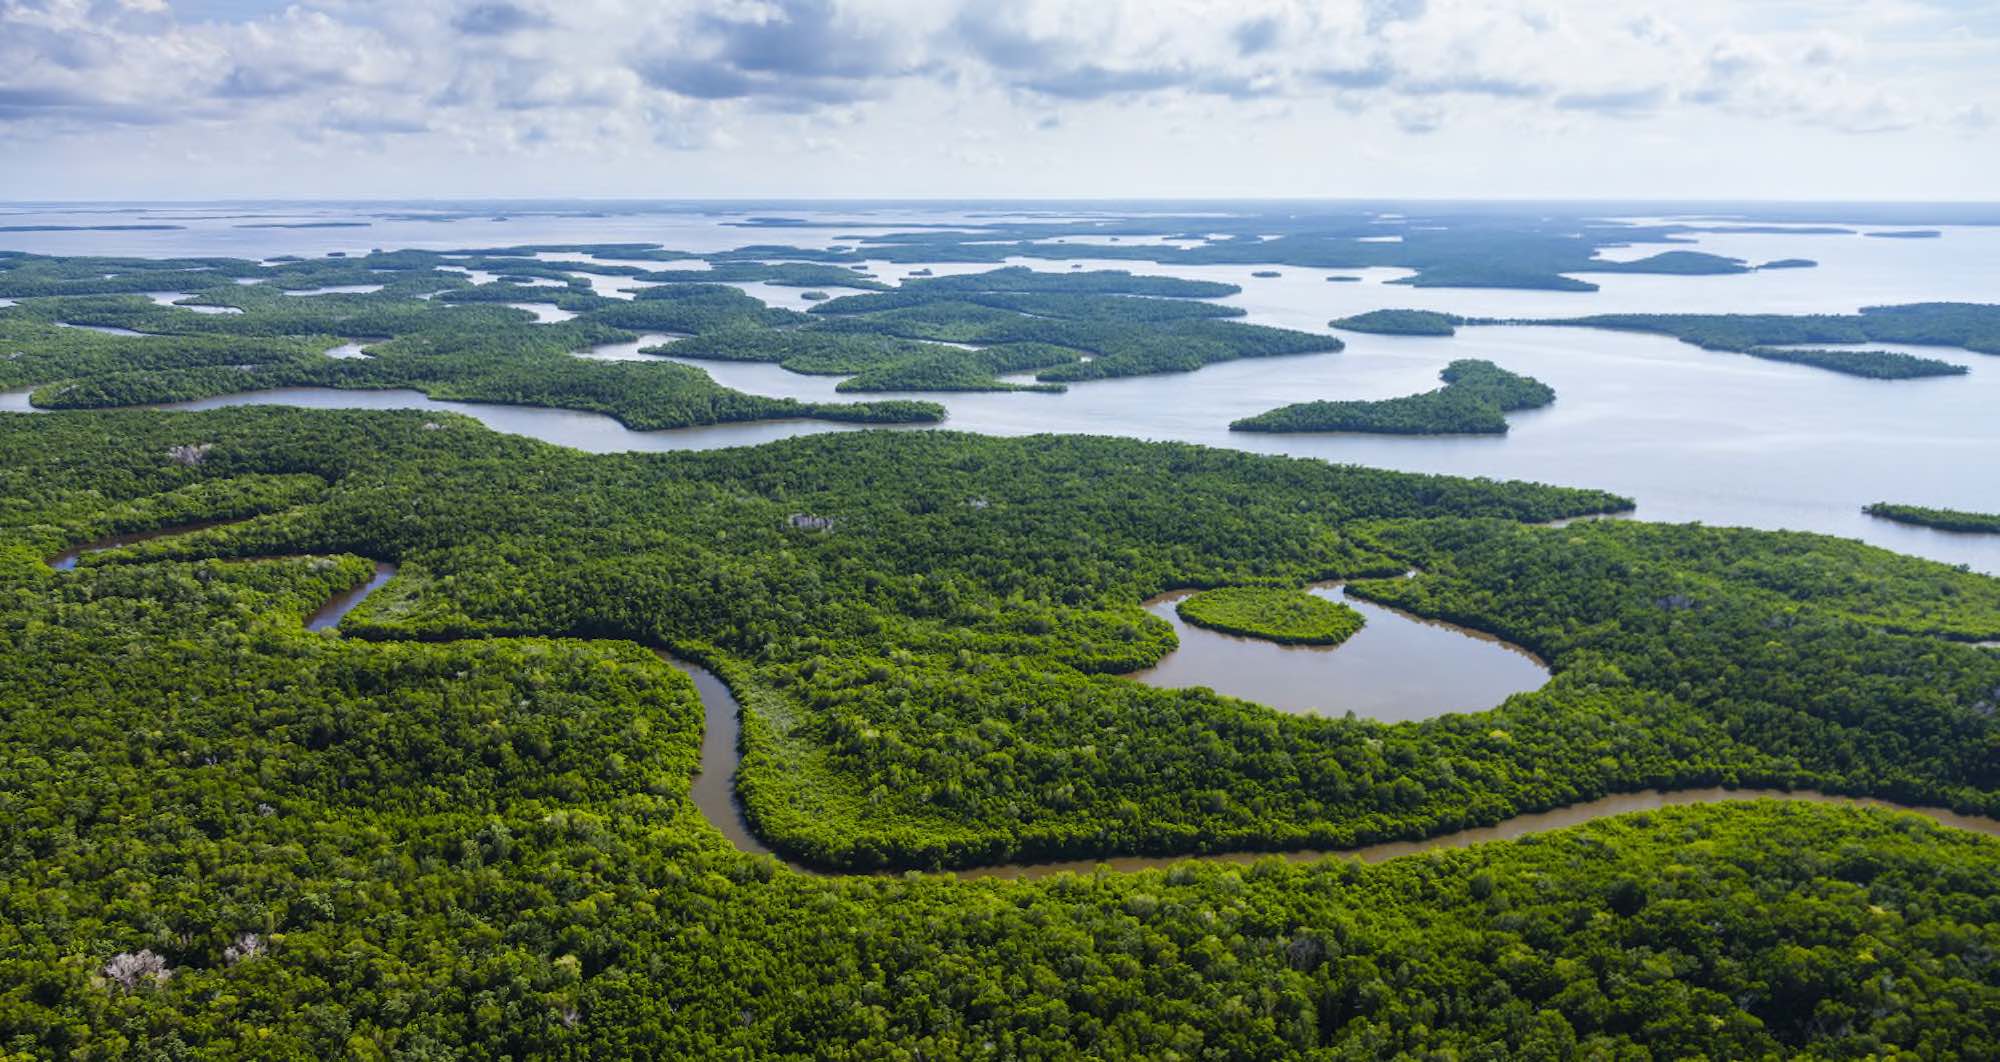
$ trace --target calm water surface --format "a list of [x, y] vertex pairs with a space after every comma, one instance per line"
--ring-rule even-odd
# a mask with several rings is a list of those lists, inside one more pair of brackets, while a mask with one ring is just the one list
[[347, 390], [319, 387], [289, 387], [157, 405], [147, 408], [190, 411], [253, 405], [282, 405], [306, 408], [388, 410], [418, 409], [470, 415], [494, 430], [522, 435], [588, 452], [598, 453], [700, 450], [753, 445], [805, 434], [872, 429], [859, 425], [820, 421], [756, 421], [687, 429], [647, 432], [633, 431], [609, 416], [590, 412], [488, 403], [435, 400], [415, 390]]
[[191, 294], [183, 292], [171, 292], [164, 291], [143, 293], [145, 297], [157, 305], [184, 310], [200, 314], [220, 315], [239, 314], [243, 312], [240, 308], [231, 306], [181, 305], [180, 300], [191, 298]]
[[[1037, 879], [1061, 873], [1091, 873], [1100, 868], [1123, 872], [1163, 869], [1188, 861], [1244, 864], [1275, 856], [1297, 864], [1331, 858], [1352, 858], [1370, 862], [1493, 841], [1509, 840], [1535, 833], [1578, 825], [1600, 818], [1682, 805], [1769, 799], [1913, 811], [1946, 826], [2000, 837], [2000, 820], [1959, 814], [1944, 808], [1911, 808], [1878, 800], [1826, 794], [1808, 790], [1789, 791], [1697, 788], [1671, 791], [1651, 790], [1612, 795], [1544, 811], [1515, 816], [1493, 825], [1448, 832], [1424, 839], [1382, 842], [1348, 849], [1213, 853], [1204, 855], [1130, 856], [1031, 863], [1011, 863], [950, 872], [964, 879]], [[692, 789], [694, 803], [709, 823], [743, 851], [764, 855], [777, 855], [752, 832], [734, 790], [734, 775], [740, 759], [739, 703], [720, 679], [704, 668], [660, 651], [661, 658], [693, 679], [705, 712], [699, 772]], [[793, 869], [812, 874], [813, 870], [792, 862]]]
[[1148, 685], [1177, 688], [1200, 686], [1292, 713], [1336, 716], [1348, 712], [1386, 722], [1412, 721], [1447, 713], [1476, 711], [1495, 707], [1511, 695], [1540, 688], [1550, 677], [1545, 667], [1529, 653], [1492, 637], [1346, 596], [1340, 584], [1326, 583], [1308, 589], [1313, 595], [1347, 604], [1364, 615], [1365, 627], [1338, 646], [1285, 645], [1221, 633], [1187, 623], [1177, 613], [1175, 605], [1195, 591], [1180, 590], [1149, 599], [1144, 608], [1172, 625], [1180, 646], [1154, 667], [1129, 676]]
[[656, 649], [662, 660], [692, 678], [704, 709], [704, 727], [699, 767], [692, 785], [692, 799], [707, 821], [742, 851], [763, 855], [777, 854], [755, 835], [735, 794], [734, 779], [740, 756], [740, 705], [727, 686], [709, 670]]
[[388, 582], [397, 572], [397, 565], [378, 561], [371, 576], [362, 583], [346, 591], [336, 594], [307, 617], [305, 625], [309, 631], [325, 631], [334, 629], [341, 620], [367, 597]]
[[572, 352], [576, 357], [601, 361], [647, 361], [670, 360], [659, 355], [641, 353], [642, 349], [668, 343], [687, 336], [677, 333], [643, 333], [632, 341], [602, 344], [585, 350]]
[[533, 315], [537, 324], [556, 323], [573, 319], [578, 316], [576, 312], [565, 310], [550, 303], [517, 302], [504, 304], [510, 307], [527, 311]]
[[385, 285], [379, 284], [354, 284], [352, 285], [332, 285], [306, 289], [283, 290], [283, 295], [305, 297], [332, 294], [369, 294], [382, 290]]
[[[1613, 490], [1637, 498], [1639, 518], [1822, 531], [2000, 574], [2000, 536], [1953, 535], [1868, 519], [1859, 510], [1877, 499], [1983, 511], [2000, 511], [2000, 358], [1952, 349], [1916, 350], [1969, 366], [1967, 377], [1879, 382], [1699, 349], [1661, 337], [1544, 327], [1478, 327], [1446, 339], [1344, 335], [1346, 352], [1225, 363], [1191, 373], [1073, 385], [1067, 394], [839, 395], [836, 378], [803, 376], [769, 365], [693, 361], [726, 387], [817, 402], [917, 396], [942, 402], [951, 413], [945, 427], [1003, 435], [1073, 431], [1174, 440], [1405, 470], [1530, 480]], [[1815, 259], [1819, 268], [1708, 277], [1589, 274], [1599, 293], [1425, 289], [1387, 283], [1409, 273], [1400, 269], [1316, 270], [1277, 265], [1278, 278], [1252, 278], [1263, 266], [1173, 266], [1085, 258], [1073, 264], [1230, 281], [1244, 290], [1219, 302], [1244, 308], [1245, 320], [1330, 334], [1327, 320], [1372, 309], [1406, 307], [1506, 318], [1617, 312], [1851, 312], [1866, 305], [1937, 299], [1992, 301], [2000, 286], [2000, 228], [1945, 227], [1939, 240], [1898, 240], [1793, 233], [1699, 235], [1692, 244], [1613, 248], [1608, 258], [1693, 248], [1758, 262], [1791, 257]], [[366, 230], [235, 229], [229, 222], [189, 220], [183, 232], [9, 234], [21, 248], [59, 253], [275, 255], [389, 247], [457, 248], [536, 242], [654, 242], [696, 253], [761, 242], [830, 247], [841, 235], [966, 220], [964, 212], [915, 207], [876, 211], [880, 226], [855, 225], [865, 212], [835, 208], [786, 214], [826, 219], [825, 227], [772, 230], [732, 226], [742, 215], [685, 213], [591, 217], [543, 215], [436, 222], [374, 219]], [[1301, 399], [1384, 398], [1433, 388], [1439, 368], [1462, 356], [1487, 358], [1550, 383], [1560, 396], [1549, 409], [1512, 415], [1510, 435], [1496, 439], [1231, 433], [1228, 422]], [[428, 400], [395, 394], [288, 389], [183, 406], [279, 402], [371, 408], [436, 408], [468, 413], [495, 427], [593, 451], [703, 449], [854, 427], [799, 420], [640, 434], [597, 415]], [[867, 262], [868, 271], [892, 284], [923, 268], [937, 275], [984, 271], [989, 264]], [[803, 307], [798, 288], [737, 285], [775, 305]], [[370, 207], [292, 206], [301, 221], [348, 215]], [[1032, 268], [1066, 272], [1073, 262], [1026, 259]], [[615, 344], [590, 356], [640, 357]], [[631, 262], [642, 267], [696, 268], [689, 262]], [[1356, 283], [1328, 283], [1331, 275], [1359, 275]]]

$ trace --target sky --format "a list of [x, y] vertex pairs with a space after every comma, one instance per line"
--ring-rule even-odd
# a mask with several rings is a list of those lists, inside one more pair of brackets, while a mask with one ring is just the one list
[[0, 200], [480, 197], [1317, 197], [1342, 198], [1993, 199], [2000, 152], [2000, 0], [660, 0], [187, 0], [0, 0]]

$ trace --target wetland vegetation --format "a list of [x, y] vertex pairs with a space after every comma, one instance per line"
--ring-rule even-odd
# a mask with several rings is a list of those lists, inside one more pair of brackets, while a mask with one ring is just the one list
[[1869, 307], [1854, 315], [1703, 314], [1611, 314], [1531, 323], [1581, 326], [1665, 334], [1709, 350], [1731, 351], [1765, 359], [1805, 364], [1848, 374], [1880, 379], [1896, 379], [1965, 374], [1967, 367], [1938, 359], [1890, 351], [1815, 348], [1813, 344], [1859, 345], [1873, 342], [1960, 348], [1982, 354], [2000, 354], [2000, 306], [1968, 303], [1917, 303]]
[[[0, 724], [9, 748], [0, 790], [17, 842], [0, 855], [0, 1035], [14, 1052], [63, 1055], [810, 1054], [824, 1047], [1150, 1056], [1673, 1049], [1719, 1055], [1881, 1050], [1990, 1051], [2000, 845], [1888, 812], [1771, 804], [1666, 809], [1536, 838], [1381, 864], [1260, 862], [1016, 883], [929, 877], [808, 877], [730, 848], [689, 802], [701, 717], [691, 684], [640, 644], [699, 656], [744, 700], [741, 792], [759, 829], [783, 850], [832, 866], [923, 865], [1046, 855], [1349, 843], [1450, 829], [1625, 788], [1726, 782], [1809, 785], [1996, 811], [1993, 714], [2000, 659], [1949, 639], [2000, 635], [1997, 581], [1821, 537], [1604, 522], [1549, 529], [1534, 523], [1626, 504], [1591, 492], [1413, 476], [1120, 440], [857, 434], [721, 454], [590, 457], [492, 433], [454, 416], [249, 409], [198, 414], [74, 413], [0, 419]], [[1358, 595], [1502, 633], [1546, 656], [1556, 680], [1493, 711], [1404, 725], [1294, 717], [1197, 691], [1148, 689], [1114, 675], [1168, 648], [1136, 603], [1166, 585], [1299, 580], [1339, 573]], [[371, 576], [373, 559], [400, 567], [330, 638], [302, 628], [319, 603]], [[74, 572], [51, 572], [44, 558], [107, 533], [237, 520], [84, 556]]]
[[[1698, 231], [1554, 215], [1485, 221], [1380, 215], [991, 222], [696, 255], [650, 244], [573, 244], [267, 260], [1, 257], [0, 390], [31, 388], [47, 416], [0, 416], [0, 865], [0, 1056], [81, 1058], [803, 1057], [1984, 1057], [2000, 1054], [2000, 842], [1888, 811], [1772, 802], [1647, 810], [1541, 836], [1384, 862], [1209, 861], [1001, 882], [922, 872], [1030, 861], [1335, 849], [1442, 835], [1619, 794], [1727, 786], [1821, 791], [2000, 815], [2000, 653], [2000, 580], [1822, 535], [1575, 518], [1633, 507], [1605, 491], [1391, 472], [1118, 438], [855, 432], [722, 452], [594, 456], [487, 431], [460, 415], [249, 408], [195, 414], [88, 409], [285, 385], [379, 388], [606, 412], [640, 428], [787, 416], [921, 424], [943, 414], [930, 402], [800, 403], [739, 393], [670, 360], [591, 362], [579, 352], [676, 336], [648, 353], [842, 376], [841, 391], [1059, 389], [1069, 383], [1340, 349], [1338, 339], [1235, 321], [1235, 284], [1101, 270], [914, 273], [895, 288], [853, 267], [868, 261], [990, 262], [1077, 254], [1050, 239], [1097, 234], [1091, 257], [1176, 263], [1416, 270], [1406, 282], [1588, 290], [1579, 272], [1741, 273], [1739, 260], [1679, 251], [1611, 263], [1598, 249]], [[1189, 621], [1269, 639], [1363, 648], [1357, 609], [1292, 589], [1330, 579], [1363, 608], [1461, 625], [1535, 653], [1548, 679], [1488, 709], [1394, 717], [1291, 714], [1201, 688], [1157, 688], [1129, 678], [1176, 651], [1166, 590], [1210, 587], [1177, 603]], [[2000, 354], [1992, 307], [1927, 303], [1832, 317], [1637, 315], [1572, 319], [1877, 375], [1923, 374], [1887, 353], [1800, 349], [1797, 344], [1922, 343]], [[1264, 415], [1325, 424], [1325, 405], [1382, 430], [1496, 430], [1554, 392], [1484, 361], [1453, 362], [1439, 391], [1378, 403], [1309, 403]], [[735, 695], [737, 755], [703, 758], [704, 706], [679, 659]], [[736, 847], [690, 793], [732, 789], [755, 836], [812, 874]], [[1390, 310], [1335, 322], [1358, 332], [1449, 335], [1463, 318]], [[1990, 516], [1881, 504], [1879, 515], [1942, 527]], [[774, 309], [737, 284], [838, 295]], [[642, 281], [629, 299], [601, 297], [577, 272]], [[537, 325], [521, 301], [576, 315]]]
[[1199, 592], [1181, 600], [1176, 607], [1179, 615], [1190, 623], [1227, 633], [1287, 644], [1337, 645], [1363, 627], [1363, 617], [1351, 607], [1294, 589], [1270, 587], [1224, 587]]
[[2000, 534], [2000, 514], [1972, 512], [1879, 502], [1865, 506], [1864, 511], [1872, 516], [1896, 522], [1948, 531], [1971, 533]]
[[1502, 434], [1508, 430], [1506, 413], [1547, 406], [1555, 401], [1555, 391], [1534, 378], [1511, 373], [1487, 361], [1464, 359], [1453, 362], [1439, 373], [1446, 386], [1427, 393], [1383, 400], [1313, 401], [1293, 404], [1231, 423], [1231, 430], [1274, 432], [1358, 432], [1392, 434]]
[[1450, 336], [1455, 334], [1458, 325], [1467, 323], [1465, 319], [1432, 311], [1391, 309], [1372, 311], [1328, 322], [1330, 327], [1350, 331], [1387, 335]]

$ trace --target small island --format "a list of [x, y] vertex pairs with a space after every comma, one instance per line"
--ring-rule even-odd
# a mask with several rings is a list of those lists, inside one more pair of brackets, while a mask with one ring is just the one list
[[1277, 432], [1360, 432], [1386, 434], [1504, 434], [1508, 429], [1505, 413], [1546, 406], [1555, 400], [1555, 391], [1536, 379], [1508, 372], [1488, 361], [1467, 359], [1453, 362], [1439, 374], [1447, 386], [1429, 392], [1385, 400], [1312, 401], [1290, 405], [1232, 423], [1231, 430]]
[[801, 293], [800, 298], [805, 301], [812, 302], [822, 302], [829, 299], [829, 293], [819, 290], [808, 290]]
[[1961, 533], [2000, 534], [2000, 514], [1931, 508], [1883, 502], [1879, 502], [1864, 507], [1863, 511], [1870, 516], [1905, 524]]
[[1802, 258], [1783, 258], [1764, 263], [1756, 267], [1757, 271], [1773, 270], [1815, 268], [1818, 264], [1815, 260]]
[[1325, 279], [1330, 282], [1359, 282], [1363, 279], [1358, 276], [1350, 275], [1330, 275]]
[[1382, 309], [1330, 321], [1329, 327], [1354, 332], [1389, 335], [1432, 336], [1453, 336], [1458, 325], [1467, 323], [1465, 318], [1433, 311], [1402, 309]]
[[1272, 270], [1258, 270], [1251, 273], [1252, 278], [1268, 279], [1280, 277], [1282, 275], [1280, 271]]
[[1265, 587], [1227, 587], [1199, 592], [1177, 603], [1177, 614], [1189, 623], [1226, 633], [1287, 644], [1330, 646], [1341, 644], [1364, 626], [1364, 616], [1349, 606], [1296, 589]]

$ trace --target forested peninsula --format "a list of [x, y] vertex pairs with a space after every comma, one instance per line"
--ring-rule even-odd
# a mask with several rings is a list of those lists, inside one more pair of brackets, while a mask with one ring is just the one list
[[[1021, 259], [1065, 260], [1075, 256], [1078, 238], [1091, 240], [1091, 257], [1169, 266], [1252, 266], [1251, 277], [1269, 279], [1280, 265], [1327, 271], [1389, 266], [1411, 272], [1388, 282], [1415, 287], [1467, 287], [1592, 292], [1598, 285], [1575, 274], [1721, 275], [1750, 273], [1754, 267], [1740, 259], [1674, 247], [1702, 228], [1677, 224], [1637, 225], [1558, 210], [1544, 216], [1468, 216], [1451, 207], [1393, 216], [1358, 210], [1297, 211], [1259, 209], [1247, 204], [1238, 212], [1184, 216], [1152, 213], [1095, 219], [994, 219], [953, 226], [910, 226], [900, 231], [850, 235], [832, 249], [771, 245], [739, 249], [739, 259], [782, 257], [831, 263], [910, 262], [1000, 263]], [[1667, 245], [1668, 250], [1627, 258], [1604, 258], [1600, 251], [1639, 243]], [[769, 218], [744, 225], [773, 233], [806, 224], [798, 218]]]
[[1505, 371], [1488, 361], [1464, 359], [1453, 362], [1439, 373], [1446, 386], [1427, 393], [1384, 400], [1313, 401], [1293, 404], [1231, 423], [1232, 431], [1295, 432], [1325, 432], [1340, 431], [1391, 434], [1504, 434], [1508, 428], [1505, 413], [1547, 406], [1555, 400], [1555, 391], [1538, 380]]
[[1900, 523], [1949, 531], [1971, 533], [2000, 534], [2000, 514], [1933, 508], [1884, 502], [1867, 505], [1863, 510], [1869, 515]]
[[1960, 303], [1917, 303], [1866, 308], [1854, 315], [1700, 314], [1615, 314], [1553, 320], [1507, 322], [1592, 327], [1670, 335], [1705, 349], [1735, 352], [1767, 360], [1791, 362], [1874, 379], [1904, 379], [1965, 374], [1967, 367], [1938, 359], [1890, 351], [1823, 347], [1815, 345], [1854, 346], [1874, 342], [1961, 348], [1982, 354], [2000, 354], [2000, 305]]
[[[1233, 321], [1243, 310], [1211, 301], [1238, 292], [1234, 285], [1112, 272], [1039, 273], [1017, 267], [946, 277], [913, 277], [893, 289], [844, 267], [812, 262], [768, 264], [719, 259], [707, 270], [668, 270], [532, 257], [544, 251], [499, 249], [458, 253], [404, 251], [262, 264], [232, 259], [58, 258], [0, 254], [0, 295], [22, 301], [0, 311], [0, 345], [23, 348], [0, 362], [0, 388], [35, 387], [34, 403], [45, 409], [79, 409], [175, 402], [278, 387], [413, 388], [429, 396], [604, 412], [637, 430], [798, 417], [866, 423], [934, 423], [945, 411], [934, 401], [807, 402], [751, 395], [721, 387], [699, 368], [665, 359], [586, 363], [590, 351], [662, 334], [673, 338], [646, 351], [688, 360], [767, 361], [800, 373], [844, 375], [842, 392], [1063, 390], [1065, 382], [1175, 372], [1240, 358], [1339, 351], [1338, 338]], [[733, 283], [835, 284], [872, 290], [812, 303], [810, 314], [766, 305]], [[628, 299], [600, 295], [580, 272], [643, 279]], [[664, 252], [592, 246], [627, 263]], [[327, 352], [363, 342], [366, 357], [329, 357]], [[538, 324], [537, 305], [561, 318]], [[1033, 372], [1031, 383], [1001, 377]]]

